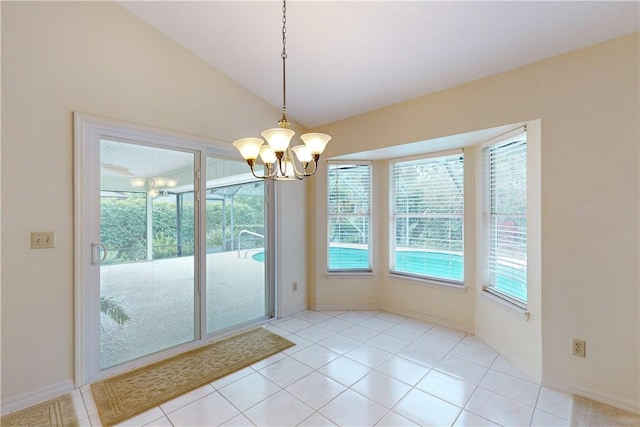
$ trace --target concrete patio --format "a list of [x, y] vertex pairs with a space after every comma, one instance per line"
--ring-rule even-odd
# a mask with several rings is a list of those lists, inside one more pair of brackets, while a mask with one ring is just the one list
[[[190, 256], [145, 262], [101, 266], [101, 297], [111, 298], [120, 304], [130, 318], [127, 324], [120, 326], [103, 314], [101, 318], [101, 367], [106, 368], [171, 347], [194, 340], [194, 257]], [[250, 250], [247, 257], [244, 250], [240, 255], [235, 251], [208, 254], [206, 266], [206, 321], [202, 326], [209, 333], [266, 315], [266, 300], [264, 263], [255, 260], [250, 256], [259, 250]]]

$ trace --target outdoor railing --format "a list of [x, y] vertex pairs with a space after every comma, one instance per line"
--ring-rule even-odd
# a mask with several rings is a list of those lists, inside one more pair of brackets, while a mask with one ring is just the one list
[[[246, 234], [264, 239], [264, 235], [263, 235], [244, 229], [245, 230], [241, 230], [238, 234], [238, 256], [240, 259], [241, 255], [242, 245], [242, 241], [241, 237]], [[257, 248], [249, 248], [245, 250], [245, 258], [246, 258], [249, 251]]]

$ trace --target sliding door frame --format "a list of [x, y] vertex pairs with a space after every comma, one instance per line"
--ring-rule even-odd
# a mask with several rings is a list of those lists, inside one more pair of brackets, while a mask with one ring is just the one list
[[[235, 149], [227, 143], [75, 112], [74, 117], [74, 324], [75, 386], [80, 387], [95, 381], [145, 365], [200, 346], [233, 330], [218, 331], [206, 335], [205, 315], [206, 305], [206, 239], [204, 235], [206, 179], [206, 158], [211, 156], [233, 160], [242, 160]], [[95, 281], [95, 272], [90, 270], [92, 238], [101, 225], [95, 223], [95, 212], [91, 206], [98, 206], [98, 194], [91, 194], [90, 188], [99, 188], [100, 179], [99, 158], [99, 140], [105, 137], [175, 149], [193, 151], [199, 164], [199, 169], [196, 173], [195, 199], [198, 203], [199, 220], [195, 224], [195, 243], [198, 249], [195, 274], [194, 311], [195, 323], [194, 340], [172, 348], [104, 370], [100, 370], [99, 345], [99, 334], [95, 334], [94, 326], [99, 323], [99, 289], [86, 285]], [[265, 269], [265, 278], [267, 305], [265, 318], [252, 323], [259, 323], [275, 315], [275, 232], [275, 193], [273, 183], [265, 182], [265, 227], [267, 231]]]

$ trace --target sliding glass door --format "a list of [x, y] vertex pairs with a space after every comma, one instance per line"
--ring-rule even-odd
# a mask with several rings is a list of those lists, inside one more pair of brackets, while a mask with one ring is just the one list
[[246, 162], [207, 157], [206, 210], [207, 265], [206, 284], [207, 304], [206, 333], [213, 333], [266, 316], [270, 313], [269, 294], [266, 277], [265, 248], [267, 227], [265, 227], [265, 190], [263, 181], [258, 181], [246, 175]]
[[75, 233], [77, 378], [80, 385], [195, 347], [217, 336], [267, 319], [274, 312], [273, 271], [268, 267], [273, 245], [270, 240], [273, 218], [265, 184], [248, 173], [245, 161], [235, 159], [235, 150], [225, 144], [213, 147], [183, 136], [88, 116], [76, 115], [76, 202]]
[[100, 143], [100, 292], [100, 368], [104, 369], [195, 340], [196, 289], [195, 230], [197, 208], [193, 198], [197, 153], [143, 145], [101, 138]]

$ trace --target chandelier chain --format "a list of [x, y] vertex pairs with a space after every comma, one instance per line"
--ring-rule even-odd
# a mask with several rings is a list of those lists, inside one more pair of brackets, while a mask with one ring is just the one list
[[283, 14], [282, 23], [283, 23], [282, 30], [282, 38], [283, 50], [281, 55], [284, 60], [287, 56], [286, 51], [286, 1], [283, 1], [283, 5], [282, 10]]
[[287, 58], [286, 47], [286, 0], [283, 0], [282, 13], [283, 13], [282, 22], [282, 51], [281, 56], [283, 63], [283, 105], [282, 110], [283, 116], [281, 120], [281, 126], [288, 126], [288, 121], [286, 117], [286, 67], [285, 63]]
[[[246, 160], [254, 177], [259, 179], [279, 181], [284, 180], [301, 180], [315, 174], [318, 169], [318, 163], [320, 156], [331, 137], [321, 133], [307, 133], [300, 136], [304, 145], [291, 146], [290, 142], [295, 133], [290, 127], [290, 123], [286, 115], [286, 61], [287, 57], [286, 46], [286, 0], [282, 0], [282, 50], [281, 54], [282, 64], [282, 86], [283, 94], [282, 117], [278, 123], [279, 127], [268, 129], [262, 132], [262, 137], [268, 141], [265, 145], [263, 139], [251, 137], [238, 139], [232, 143], [240, 152], [241, 156]], [[258, 157], [263, 161], [264, 171], [262, 175], [256, 173], [255, 168]], [[299, 169], [297, 162], [303, 169]]]

